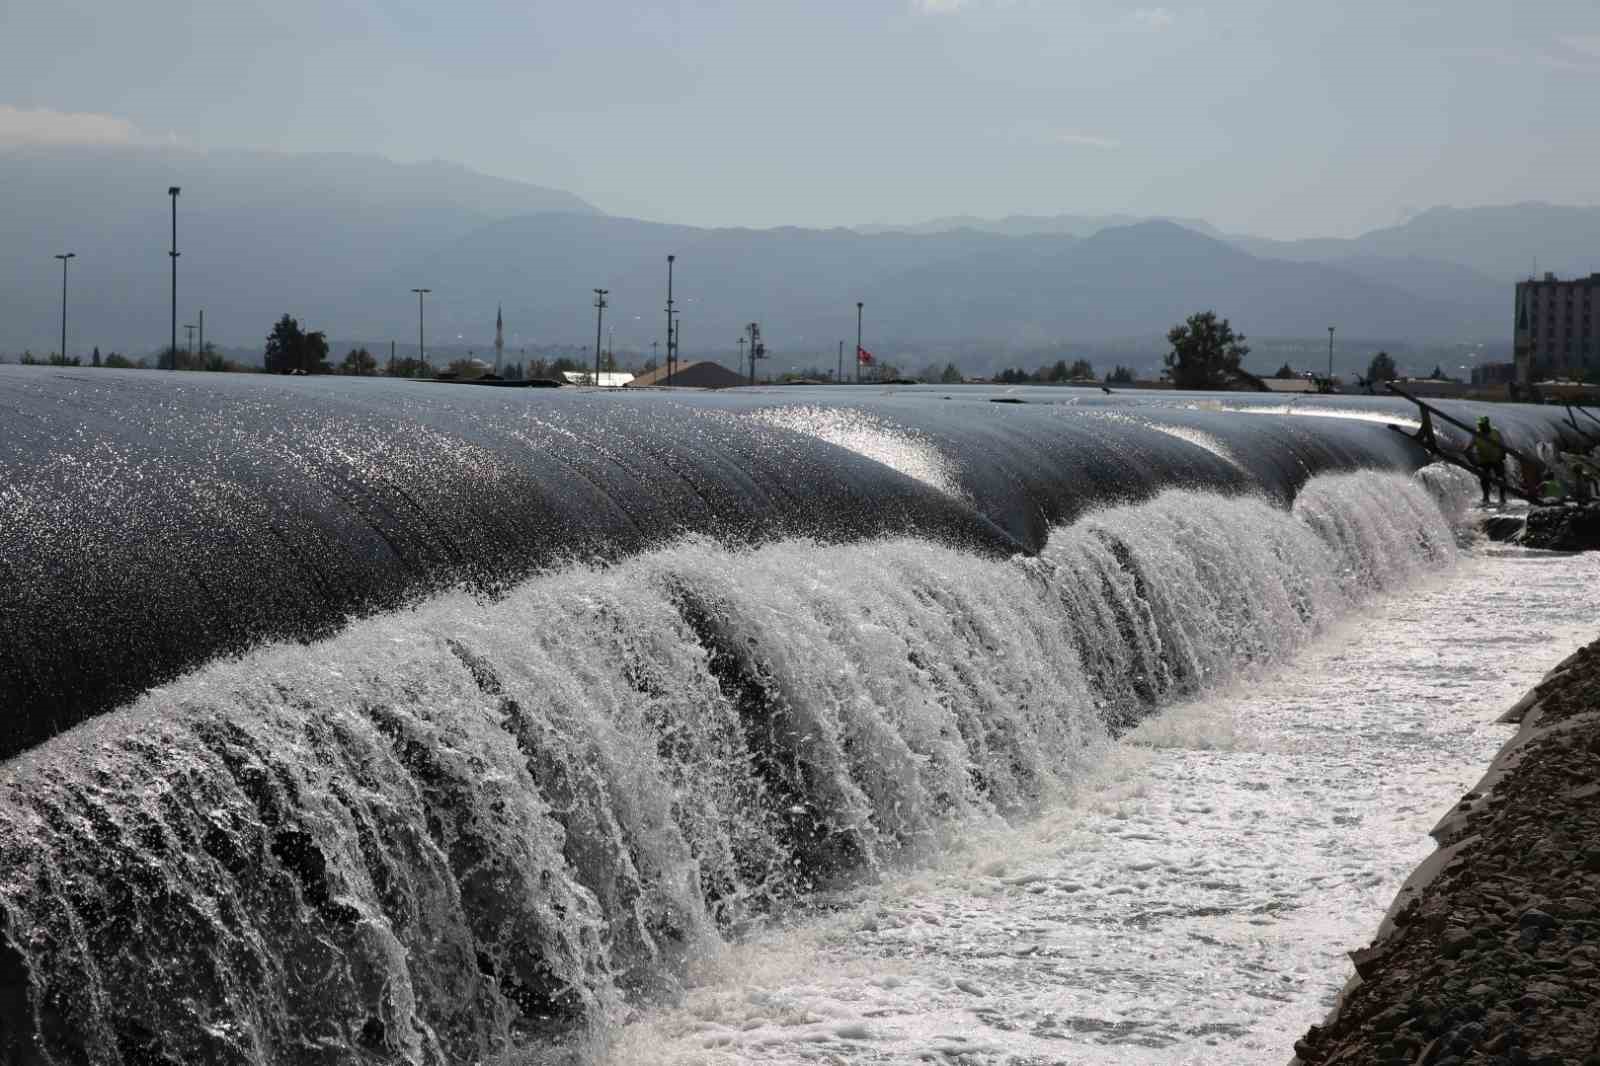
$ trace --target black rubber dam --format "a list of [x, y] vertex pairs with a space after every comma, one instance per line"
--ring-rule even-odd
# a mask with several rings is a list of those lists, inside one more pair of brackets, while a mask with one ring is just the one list
[[[488, 1060], [602, 1025], [630, 1001], [669, 990], [687, 955], [832, 886], [933, 846], [952, 825], [1037, 811], [1107, 735], [1247, 664], [1284, 655], [1355, 604], [1453, 559], [1467, 483], [1383, 423], [1411, 416], [1403, 401], [1333, 398], [1303, 404], [1332, 418], [1267, 408], [1251, 397], [1114, 396], [1063, 389], [754, 389], [715, 393], [488, 389], [400, 381], [0, 368], [0, 922], [0, 1063], [437, 1063]], [[1487, 409], [1514, 447], [1559, 438], [1562, 421], [1546, 408]]]

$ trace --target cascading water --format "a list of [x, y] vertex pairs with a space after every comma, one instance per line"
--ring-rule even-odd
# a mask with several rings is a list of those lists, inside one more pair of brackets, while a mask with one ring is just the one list
[[575, 568], [529, 580], [492, 605], [459, 594], [362, 621], [318, 645], [273, 647], [209, 666], [11, 761], [0, 772], [0, 1057], [12, 1062], [473, 1062], [615, 1017], [627, 999], [667, 989], [688, 956], [813, 891], [934, 849], [952, 831], [1025, 816], [1074, 779], [1112, 732], [1243, 664], [1286, 654], [1367, 594], [1451, 560], [1453, 530], [1430, 491], [1457, 506], [1461, 481], [1360, 473], [1313, 478], [1290, 512], [1256, 499], [1171, 490], [1143, 504], [1101, 510], [1055, 532], [1041, 558], [992, 561], [907, 538], [833, 547], [794, 540], [738, 551], [695, 537], [605, 568]]

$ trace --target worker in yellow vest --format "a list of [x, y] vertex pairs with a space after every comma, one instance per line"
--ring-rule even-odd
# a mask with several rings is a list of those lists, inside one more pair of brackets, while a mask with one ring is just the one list
[[1490, 485], [1498, 485], [1500, 507], [1505, 505], [1504, 463], [1506, 452], [1500, 432], [1492, 426], [1488, 415], [1483, 415], [1477, 421], [1477, 430], [1472, 441], [1472, 449], [1478, 467], [1482, 492], [1482, 505], [1487, 506], [1490, 501]]

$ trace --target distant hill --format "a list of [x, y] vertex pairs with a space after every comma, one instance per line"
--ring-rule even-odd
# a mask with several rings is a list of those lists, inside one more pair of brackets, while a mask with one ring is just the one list
[[[1473, 208], [1434, 207], [1399, 225], [1376, 230], [1351, 239], [1320, 238], [1290, 241], [1277, 241], [1251, 237], [1228, 238], [1253, 254], [1300, 261], [1335, 261], [1356, 258], [1415, 259], [1454, 264], [1503, 283], [1528, 276], [1537, 260], [1539, 272], [1551, 271], [1562, 277], [1583, 276], [1600, 271], [1600, 207], [1562, 206], [1536, 202]], [[1509, 294], [1500, 301], [1509, 304]]]
[[1167, 327], [1195, 310], [1215, 308], [1248, 334], [1264, 337], [1325, 337], [1326, 325], [1337, 324], [1345, 338], [1406, 339], [1427, 342], [1493, 337], [1504, 331], [1503, 301], [1483, 302], [1484, 292], [1425, 291], [1427, 285], [1402, 275], [1386, 283], [1334, 265], [1270, 261], [1168, 222], [1152, 222], [1104, 230], [1086, 239], [1058, 236], [1004, 237], [965, 229], [938, 233], [865, 235], [849, 230], [707, 230], [603, 216], [556, 214], [506, 220], [464, 238], [420, 264], [395, 269], [371, 294], [397, 291], [408, 277], [427, 276], [440, 292], [485, 294], [483, 302], [455, 301], [435, 312], [441, 331], [483, 331], [484, 308], [504, 299], [508, 323], [535, 335], [580, 338], [593, 331], [592, 287], [607, 287], [619, 348], [637, 349], [662, 335], [666, 253], [678, 254], [675, 282], [687, 352], [729, 351], [746, 321], [760, 320], [773, 352], [824, 358], [842, 338], [853, 348], [856, 299], [866, 302], [867, 347], [918, 352], [960, 351], [998, 363], [1010, 349], [1140, 338], [1156, 349]]
[[196, 152], [178, 148], [0, 148], [0, 245], [0, 352], [54, 338], [60, 295], [58, 252], [73, 251], [69, 302], [73, 329], [69, 347], [152, 349], [167, 339], [171, 184], [182, 187], [178, 204], [180, 323], [193, 321], [199, 308], [207, 309], [208, 335], [232, 343], [264, 337], [274, 313], [293, 312], [314, 321], [335, 323], [349, 311], [349, 298], [359, 283], [398, 261], [407, 263], [496, 219], [543, 211], [596, 212], [592, 206], [569, 193], [486, 176], [449, 163], [399, 164], [377, 157], [342, 154], [298, 155], [237, 151]]
[[931, 234], [965, 230], [1008, 236], [1058, 235], [1088, 237], [1109, 228], [1125, 226], [1147, 221], [1169, 221], [1208, 236], [1223, 237], [1222, 233], [1209, 223], [1200, 219], [1165, 216], [1143, 216], [1114, 213], [1110, 214], [1011, 215], [996, 220], [967, 215], [955, 216], [909, 225], [874, 224], [853, 227], [856, 232], [872, 235], [890, 233]]
[[853, 347], [856, 300], [866, 301], [866, 346], [897, 360], [958, 353], [969, 371], [1000, 365], [1018, 354], [1077, 344], [1123, 347], [1153, 359], [1167, 327], [1190, 312], [1212, 307], [1253, 338], [1316, 341], [1334, 324], [1355, 358], [1359, 346], [1504, 341], [1509, 333], [1509, 277], [1499, 269], [1522, 256], [1517, 243], [1545, 233], [1540, 265], [1570, 272], [1589, 248], [1600, 252], [1600, 209], [1543, 207], [1429, 211], [1405, 224], [1348, 241], [1279, 242], [1219, 237], [1209, 226], [1086, 215], [947, 220], [906, 229], [707, 229], [612, 217], [566, 192], [484, 176], [446, 163], [403, 165], [372, 157], [126, 148], [0, 150], [0, 238], [0, 353], [55, 348], [61, 275], [52, 254], [72, 250], [70, 348], [148, 354], [167, 339], [169, 207], [166, 186], [179, 184], [179, 323], [205, 310], [208, 339], [256, 351], [275, 318], [286, 311], [332, 336], [414, 351], [417, 303], [409, 290], [426, 286], [429, 343], [437, 349], [488, 351], [495, 308], [504, 305], [510, 351], [593, 345], [595, 286], [610, 289], [606, 325], [620, 351], [645, 351], [662, 336], [666, 254], [678, 255], [676, 288], [686, 354], [730, 353], [746, 322], [762, 321], [768, 346], [783, 364], [830, 365], [840, 340]]

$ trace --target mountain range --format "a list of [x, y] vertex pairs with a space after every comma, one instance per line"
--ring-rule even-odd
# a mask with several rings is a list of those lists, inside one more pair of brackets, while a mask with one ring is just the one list
[[769, 349], [783, 360], [830, 365], [839, 340], [854, 345], [855, 301], [865, 302], [865, 346], [905, 360], [951, 354], [996, 364], [1020, 352], [1120, 344], [1147, 355], [1160, 352], [1165, 329], [1191, 311], [1213, 308], [1254, 339], [1317, 341], [1334, 324], [1362, 366], [1374, 345], [1509, 345], [1513, 280], [1538, 266], [1567, 275], [1600, 270], [1600, 209], [1533, 204], [1467, 209], [1438, 208], [1356, 238], [1282, 241], [1225, 233], [1200, 221], [1081, 215], [950, 218], [908, 227], [724, 229], [673, 225], [612, 216], [567, 192], [485, 176], [448, 163], [398, 164], [374, 157], [198, 151], [159, 147], [0, 149], [0, 179], [10, 194], [0, 206], [0, 352], [55, 349], [60, 309], [59, 252], [71, 251], [69, 348], [148, 352], [167, 341], [171, 185], [178, 185], [179, 322], [192, 322], [204, 307], [208, 339], [254, 351], [283, 312], [339, 340], [415, 351], [418, 287], [430, 288], [426, 309], [429, 348], [489, 348], [496, 308], [504, 308], [509, 350], [593, 346], [593, 288], [609, 289], [607, 319], [617, 351], [648, 352], [663, 330], [667, 254], [677, 255], [674, 281], [685, 353], [730, 353], [745, 323], [760, 320]]

